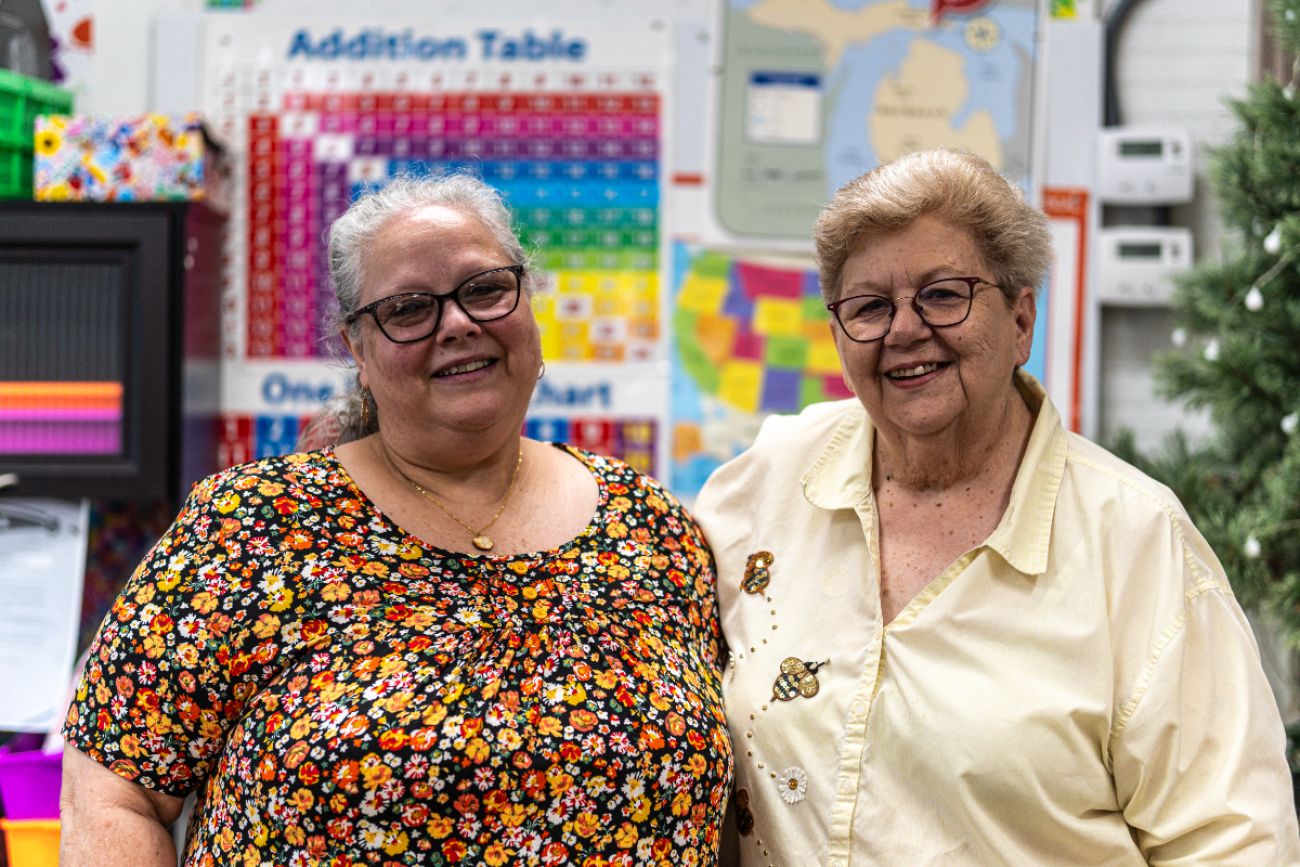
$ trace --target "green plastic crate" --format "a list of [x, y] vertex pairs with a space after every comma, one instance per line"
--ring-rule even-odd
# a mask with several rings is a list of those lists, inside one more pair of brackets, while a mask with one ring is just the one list
[[0, 68], [0, 199], [31, 199], [32, 192], [34, 124], [36, 116], [42, 114], [66, 114], [72, 111], [73, 97], [71, 92], [42, 80], [20, 75]]

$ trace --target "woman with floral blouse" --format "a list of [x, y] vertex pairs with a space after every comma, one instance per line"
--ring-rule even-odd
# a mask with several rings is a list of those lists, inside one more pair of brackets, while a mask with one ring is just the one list
[[619, 461], [519, 436], [541, 363], [540, 337], [529, 303], [534, 277], [499, 196], [474, 178], [455, 175], [433, 180], [401, 179], [359, 200], [331, 228], [329, 253], [340, 305], [339, 331], [356, 361], [359, 386], [341, 417], [339, 445], [234, 467], [198, 484], [171, 528], [141, 565], [104, 621], [66, 721], [62, 865], [172, 865], [177, 857], [167, 830], [189, 792], [198, 793], [183, 858], [186, 865], [714, 864], [732, 769], [718, 674], [719, 640], [710, 556], [695, 523], [667, 491]]

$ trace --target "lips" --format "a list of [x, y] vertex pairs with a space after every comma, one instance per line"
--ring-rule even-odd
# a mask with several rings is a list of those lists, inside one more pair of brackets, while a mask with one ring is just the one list
[[477, 359], [468, 361], [461, 362], [439, 369], [433, 373], [433, 377], [443, 377], [471, 373], [489, 366], [495, 362], [490, 359]]

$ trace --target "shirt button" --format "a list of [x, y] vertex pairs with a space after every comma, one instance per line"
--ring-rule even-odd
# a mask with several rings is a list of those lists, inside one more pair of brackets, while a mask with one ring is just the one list
[[854, 783], [850, 778], [845, 778], [840, 780], [839, 787], [840, 792], [846, 794], [851, 793], [854, 789]]
[[828, 867], [846, 867], [846, 862], [841, 858], [833, 858], [828, 863]]
[[850, 709], [852, 715], [855, 720], [861, 720], [861, 718], [865, 716], [866, 708], [864, 703], [860, 700], [853, 703]]

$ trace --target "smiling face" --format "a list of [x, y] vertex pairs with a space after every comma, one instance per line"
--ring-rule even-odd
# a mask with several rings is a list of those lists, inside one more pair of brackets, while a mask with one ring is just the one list
[[936, 216], [923, 216], [906, 228], [862, 240], [844, 263], [839, 298], [870, 293], [900, 300], [890, 331], [880, 340], [860, 344], [848, 339], [836, 322], [831, 325], [846, 381], [885, 436], [923, 438], [949, 433], [966, 440], [983, 440], [1002, 426], [1009, 400], [1017, 399], [1012, 380], [1014, 367], [1028, 360], [1036, 306], [1031, 286], [1017, 289], [1010, 307], [1000, 289], [982, 284], [976, 289], [969, 317], [959, 325], [934, 329], [919, 319], [909, 300], [918, 287], [942, 277], [978, 277], [995, 280], [970, 234]]
[[[474, 323], [456, 303], [445, 302], [437, 331], [427, 340], [404, 344], [389, 342], [369, 315], [361, 317], [356, 339], [344, 331], [344, 338], [358, 365], [361, 384], [372, 391], [384, 437], [394, 444], [436, 443], [438, 432], [472, 434], [519, 432], [541, 363], [540, 336], [526, 296], [508, 316], [488, 323]], [[451, 293], [467, 278], [486, 270], [514, 264], [487, 228], [476, 219], [444, 206], [427, 206], [396, 216], [382, 227], [364, 254], [359, 306], [403, 292]]]

